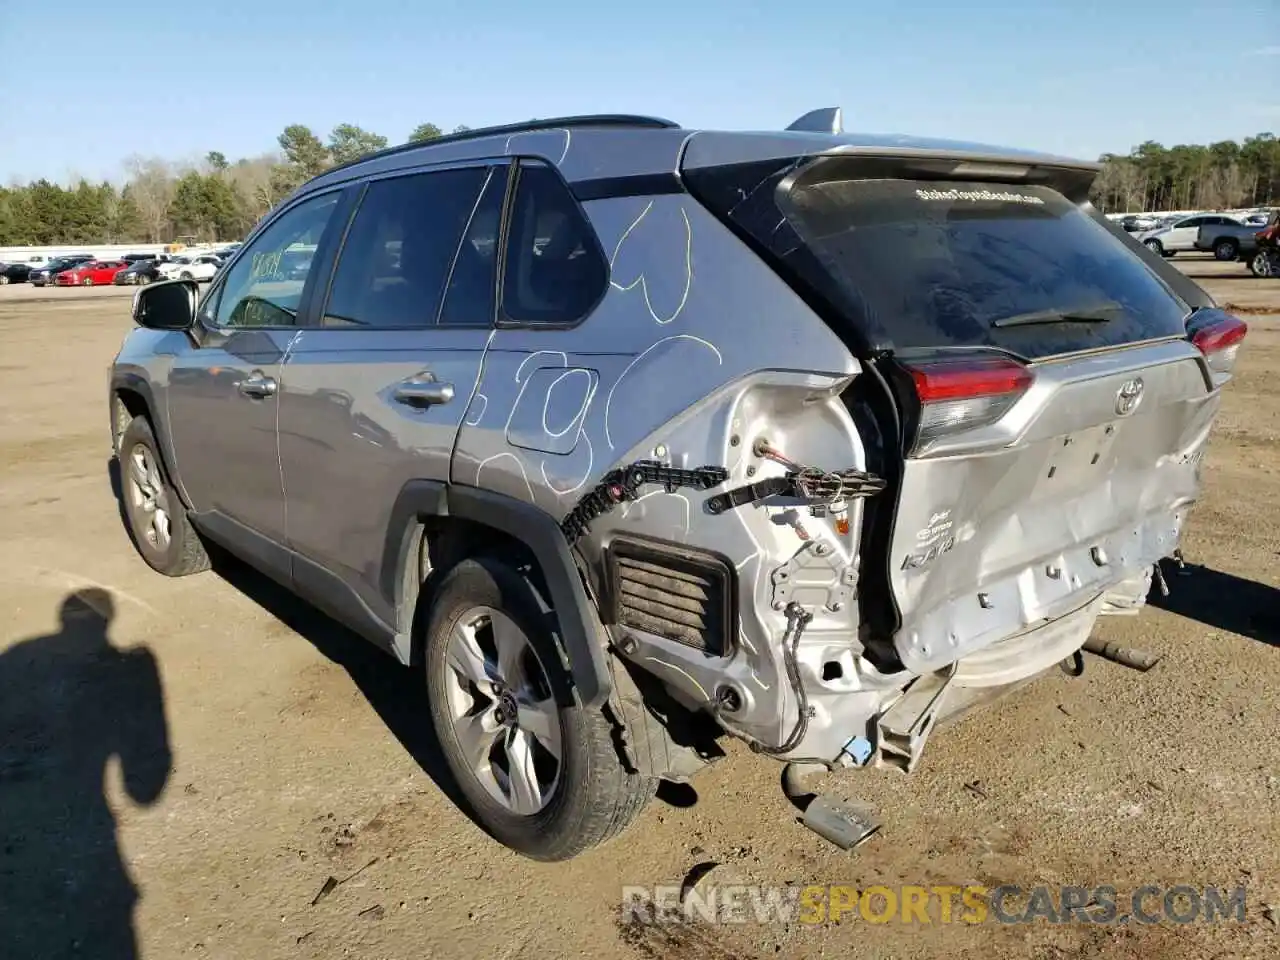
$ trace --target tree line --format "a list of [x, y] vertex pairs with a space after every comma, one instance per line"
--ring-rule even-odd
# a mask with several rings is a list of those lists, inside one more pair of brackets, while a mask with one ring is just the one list
[[[196, 163], [180, 164], [153, 157], [129, 157], [123, 185], [80, 181], [69, 187], [42, 180], [0, 189], [0, 246], [150, 242], [192, 237], [202, 241], [223, 241], [242, 238], [258, 220], [301, 183], [322, 172], [388, 146], [388, 138], [351, 124], [337, 124], [325, 141], [306, 125], [292, 124], [277, 137], [279, 151], [233, 161], [215, 150]], [[1262, 133], [1244, 140], [1168, 147], [1149, 140], [1125, 155], [1106, 154], [1093, 189], [1092, 201], [1105, 212], [1231, 208], [1280, 204], [1280, 142], [1273, 133]], [[440, 127], [423, 122], [410, 133], [408, 142], [424, 142], [444, 135]]]
[[[174, 163], [161, 158], [134, 156], [126, 159], [124, 184], [78, 182], [68, 187], [42, 179], [23, 185], [0, 187], [0, 246], [162, 242], [189, 236], [201, 241], [225, 241], [242, 238], [261, 218], [297, 186], [325, 170], [387, 147], [388, 138], [351, 124], [338, 124], [324, 141], [305, 124], [288, 125], [277, 139], [279, 151], [232, 161], [216, 150], [194, 163]], [[437, 125], [423, 122], [408, 136], [408, 142], [423, 142], [444, 135]], [[468, 128], [460, 125], [451, 132], [465, 132]]]
[[1233, 209], [1280, 204], [1280, 142], [1274, 133], [1261, 133], [1241, 141], [1221, 141], [1206, 145], [1178, 145], [1170, 148], [1149, 140], [1125, 155], [1106, 154], [1100, 159], [1104, 167], [1093, 185], [1093, 202], [1105, 212], [1134, 212], [1172, 210]]

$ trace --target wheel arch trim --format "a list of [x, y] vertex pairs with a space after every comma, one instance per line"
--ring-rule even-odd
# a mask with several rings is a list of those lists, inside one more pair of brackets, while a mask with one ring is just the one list
[[515, 498], [477, 488], [426, 480], [410, 480], [402, 488], [391, 511], [378, 588], [396, 614], [396, 645], [404, 660], [407, 656], [418, 591], [416, 548], [421, 542], [423, 518], [453, 517], [495, 529], [521, 542], [529, 549], [540, 568], [549, 594], [547, 601], [556, 612], [561, 640], [576, 694], [585, 708], [605, 704], [613, 690], [607, 654], [599, 642], [598, 618], [575, 559], [557, 521], [540, 508]]
[[123, 432], [116, 419], [117, 408], [122, 393], [129, 392], [138, 395], [144, 404], [159, 451], [161, 462], [166, 478], [187, 509], [191, 509], [190, 501], [175, 468], [176, 462], [174, 451], [153, 390], [147, 379], [136, 373], [118, 370], [113, 372], [110, 382], [109, 411], [113, 453], [117, 450], [119, 439]]

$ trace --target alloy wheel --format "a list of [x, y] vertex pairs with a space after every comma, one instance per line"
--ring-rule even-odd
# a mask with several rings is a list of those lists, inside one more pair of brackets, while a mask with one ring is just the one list
[[161, 478], [154, 454], [144, 445], [138, 444], [132, 448], [129, 458], [129, 487], [134, 511], [147, 521], [145, 528], [139, 531], [151, 546], [160, 551], [168, 550], [171, 540], [171, 529], [168, 496]]
[[558, 710], [544, 666], [522, 628], [507, 615], [489, 606], [476, 606], [464, 612], [455, 622], [447, 643], [445, 688], [450, 721], [467, 768], [494, 801], [516, 815], [530, 816], [544, 809], [553, 797], [560, 780], [563, 754]]

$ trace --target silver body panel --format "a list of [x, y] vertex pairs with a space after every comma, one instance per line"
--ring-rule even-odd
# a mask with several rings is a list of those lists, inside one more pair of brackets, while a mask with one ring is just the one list
[[[379, 604], [378, 581], [392, 505], [404, 485], [414, 479], [449, 481], [452, 450], [466, 403], [478, 379], [489, 332], [481, 329], [413, 330], [308, 329], [300, 332], [283, 377], [279, 403], [279, 457], [289, 518], [288, 547], [337, 574], [372, 609]], [[454, 402], [421, 408], [398, 403], [392, 395], [397, 383], [426, 373], [455, 387]]]
[[177, 351], [168, 369], [168, 403], [169, 433], [187, 497], [200, 511], [218, 511], [269, 538], [285, 542], [287, 536], [277, 439], [278, 402], [273, 398], [252, 398], [239, 393], [238, 385], [253, 373], [280, 379], [287, 350], [299, 332], [290, 330], [247, 330], [231, 335], [223, 345]]

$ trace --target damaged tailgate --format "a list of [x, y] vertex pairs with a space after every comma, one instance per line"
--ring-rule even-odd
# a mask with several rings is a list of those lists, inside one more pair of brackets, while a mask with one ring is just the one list
[[888, 580], [900, 620], [893, 643], [902, 664], [915, 673], [935, 669], [975, 650], [1086, 606], [1111, 587], [1137, 576], [1176, 546], [1186, 506], [1197, 496], [1201, 455], [1220, 394], [1187, 330], [1188, 305], [1133, 252], [1088, 214], [1050, 186], [993, 182], [822, 178], [793, 184], [786, 203], [799, 234], [829, 272], [892, 337], [904, 456], [889, 535]]

